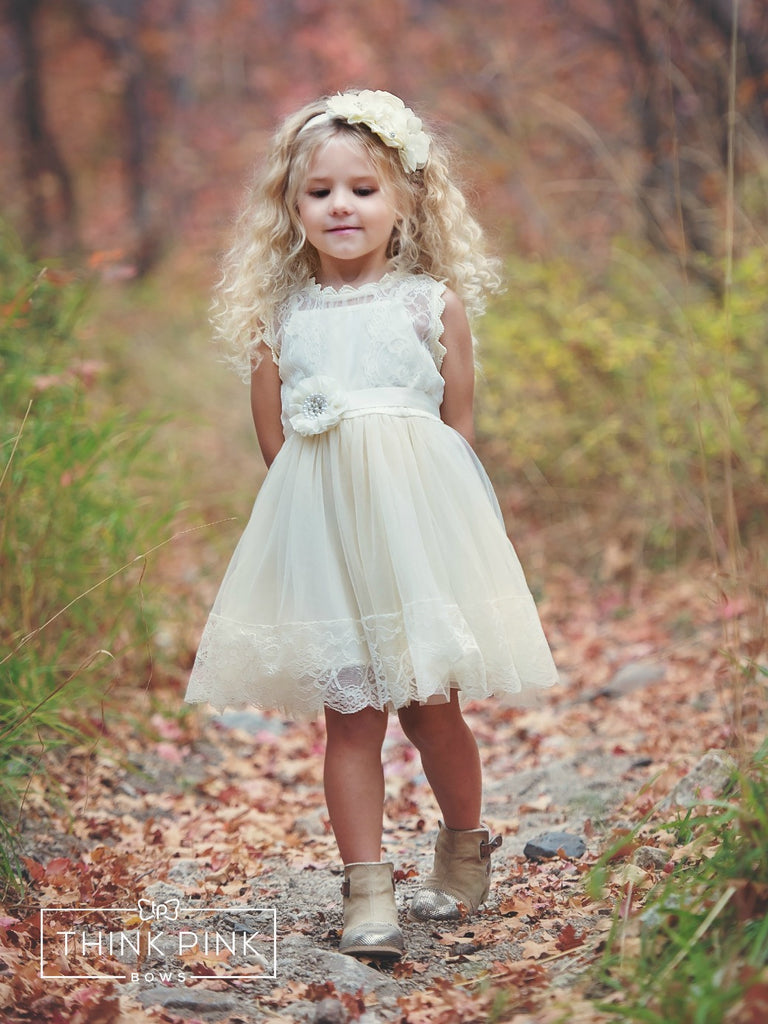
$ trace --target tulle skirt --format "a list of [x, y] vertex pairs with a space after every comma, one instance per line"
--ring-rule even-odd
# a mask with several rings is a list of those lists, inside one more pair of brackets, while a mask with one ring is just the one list
[[291, 717], [310, 717], [326, 706], [350, 714], [367, 706], [395, 710], [412, 702], [445, 701], [454, 687], [463, 699], [512, 694], [553, 684], [558, 676], [523, 572], [505, 531], [489, 481], [474, 453], [458, 433], [434, 417], [371, 413], [342, 421], [336, 428], [314, 437], [289, 436], [267, 474], [205, 626], [186, 695], [187, 702], [209, 702], [218, 709], [248, 704], [280, 710]]

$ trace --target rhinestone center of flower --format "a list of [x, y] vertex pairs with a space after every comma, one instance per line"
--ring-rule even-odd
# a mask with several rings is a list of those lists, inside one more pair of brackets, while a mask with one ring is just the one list
[[328, 399], [323, 393], [313, 393], [305, 398], [302, 406], [302, 410], [305, 415], [311, 417], [316, 418], [323, 414], [328, 407]]

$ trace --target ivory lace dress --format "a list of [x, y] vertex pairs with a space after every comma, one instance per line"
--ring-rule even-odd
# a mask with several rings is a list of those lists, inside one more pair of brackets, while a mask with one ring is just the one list
[[443, 286], [428, 276], [390, 273], [378, 282], [335, 290], [312, 283], [282, 304], [269, 345], [280, 372], [284, 444], [269, 470], [206, 623], [185, 700], [210, 703], [217, 708], [250, 704], [298, 717], [312, 716], [325, 705], [348, 714], [366, 707], [397, 709], [411, 702], [443, 702], [456, 687], [464, 700], [554, 684], [556, 670], [518, 559], [507, 537], [487, 475], [464, 438], [440, 420]]

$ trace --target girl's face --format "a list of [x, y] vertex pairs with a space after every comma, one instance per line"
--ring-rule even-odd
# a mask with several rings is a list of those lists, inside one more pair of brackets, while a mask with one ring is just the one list
[[359, 143], [342, 135], [334, 135], [317, 149], [310, 163], [306, 179], [299, 192], [297, 210], [308, 240], [318, 252], [320, 263], [320, 284], [330, 284], [349, 281], [379, 280], [387, 268], [387, 250], [397, 217], [389, 189], [384, 186], [368, 155]]

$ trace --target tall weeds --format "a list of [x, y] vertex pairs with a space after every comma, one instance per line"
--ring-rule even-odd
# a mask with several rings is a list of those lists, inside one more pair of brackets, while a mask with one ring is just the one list
[[[736, 196], [734, 151], [737, 143], [736, 76], [738, 1], [733, 9], [724, 258], [720, 269], [722, 296], [703, 298], [687, 277], [684, 252], [679, 277], [681, 332], [676, 349], [687, 372], [646, 393], [664, 400], [668, 422], [677, 424], [667, 462], [698, 515], [684, 526], [698, 538], [697, 550], [710, 560], [714, 602], [719, 606], [722, 631], [721, 705], [728, 724], [727, 735], [738, 767], [722, 800], [705, 800], [675, 820], [661, 820], [657, 809], [632, 838], [671, 851], [670, 861], [639, 907], [633, 905], [633, 887], [620, 881], [614, 927], [600, 959], [598, 977], [608, 997], [594, 1003], [612, 1019], [661, 1024], [749, 1024], [768, 1018], [768, 744], [763, 741], [768, 681], [767, 568], [766, 547], [768, 437], [766, 337], [768, 314], [765, 285], [768, 256], [763, 248], [739, 254], [734, 233]], [[608, 850], [592, 875], [595, 890], [603, 892], [607, 866], [621, 851]], [[652, 496], [646, 508], [653, 519], [661, 514], [662, 506]], [[643, 380], [654, 380], [652, 364]], [[653, 422], [663, 422], [654, 409]], [[684, 399], [677, 409], [673, 398]]]
[[[723, 644], [729, 663], [724, 706], [730, 715], [732, 742], [743, 763], [748, 759], [750, 740], [764, 723], [768, 688], [768, 544], [764, 529], [750, 535], [744, 531], [739, 510], [744, 499], [734, 468], [737, 462], [730, 444], [724, 452], [723, 473], [726, 497], [721, 530], [726, 539], [725, 552], [719, 550], [717, 523], [710, 516], [709, 531], [712, 558], [719, 567], [719, 599], [734, 609], [735, 614], [723, 616], [724, 630]], [[733, 379], [735, 359], [740, 347], [739, 325], [734, 315], [736, 291], [735, 255], [736, 191], [735, 163], [737, 143], [737, 76], [739, 0], [733, 0], [730, 56], [725, 241], [724, 298], [725, 329], [728, 340], [725, 366], [728, 382]], [[730, 441], [734, 434], [733, 423], [740, 422], [739, 411], [726, 401], [723, 405], [724, 434]], [[764, 351], [767, 326], [765, 320], [756, 334]], [[765, 479], [768, 458], [764, 458], [756, 470]], [[768, 380], [768, 365], [764, 363], [756, 369]], [[763, 846], [768, 840], [767, 827], [762, 836]]]
[[146, 643], [152, 631], [152, 603], [141, 580], [144, 565], [134, 563], [134, 555], [152, 545], [168, 524], [170, 509], [157, 510], [143, 494], [142, 479], [154, 470], [147, 446], [152, 426], [91, 400], [102, 368], [95, 362], [78, 358], [74, 328], [87, 296], [87, 287], [73, 275], [30, 264], [8, 233], [0, 236], [0, 607], [0, 841], [5, 852], [0, 858], [0, 876], [13, 870], [12, 838], [23, 790], [49, 748], [99, 727], [103, 699], [125, 665], [146, 662]]
[[[673, 849], [668, 871], [647, 894], [642, 907], [633, 908], [633, 893], [623, 892], [622, 911], [617, 913], [599, 965], [598, 977], [605, 993], [595, 1001], [612, 1019], [660, 1024], [720, 1024], [724, 1021], [749, 1023], [765, 1020], [768, 962], [768, 863], [765, 856], [768, 827], [768, 746], [763, 745], [734, 777], [730, 796], [706, 803], [682, 817], [638, 830], [644, 837], [640, 841]], [[604, 878], [604, 869], [616, 851], [608, 851], [593, 873], [593, 878]]]

